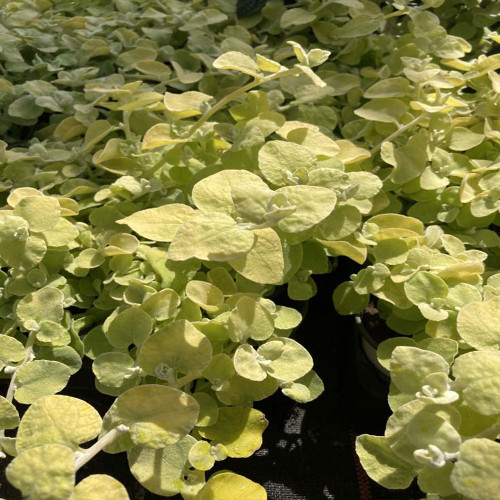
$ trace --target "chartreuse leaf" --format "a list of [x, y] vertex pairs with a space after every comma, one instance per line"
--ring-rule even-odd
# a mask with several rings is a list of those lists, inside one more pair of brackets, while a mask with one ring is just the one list
[[263, 145], [258, 154], [259, 168], [266, 180], [271, 184], [280, 187], [297, 183], [293, 180], [294, 172], [300, 169], [304, 169], [309, 170], [314, 168], [316, 164], [316, 159], [313, 153], [306, 148], [298, 144], [291, 142], [275, 140], [276, 141], [270, 141]]
[[263, 76], [256, 62], [248, 56], [240, 52], [234, 51], [229, 51], [218, 57], [213, 63], [213, 67], [217, 69], [230, 70], [235, 70], [249, 75], [255, 78], [260, 78]]
[[202, 114], [205, 109], [208, 108], [207, 104], [212, 98], [211, 96], [195, 91], [188, 91], [181, 94], [175, 94], [168, 92], [165, 93], [164, 100], [164, 105], [171, 116], [175, 119], [182, 119]]
[[160, 385], [142, 385], [134, 387], [119, 395], [104, 418], [103, 427], [103, 433], [122, 424], [130, 428], [129, 433], [122, 435], [107, 447], [107, 451], [115, 452], [130, 448], [135, 445], [158, 449], [177, 442], [183, 438], [195, 425], [198, 417], [199, 405], [193, 397], [179, 390]]
[[18, 426], [19, 422], [19, 415], [17, 410], [12, 403], [2, 396], [0, 396], [0, 430], [10, 429], [14, 429]]
[[67, 396], [57, 395], [51, 395], [39, 399], [31, 405], [23, 416], [18, 432], [16, 442], [16, 448], [19, 453], [35, 447], [50, 444], [61, 444], [77, 451], [80, 444], [92, 440], [99, 434], [102, 424], [101, 418], [96, 410], [83, 400]]
[[7, 265], [15, 269], [31, 269], [41, 262], [47, 250], [47, 246], [44, 239], [39, 236], [33, 235], [29, 235], [29, 227], [28, 223], [24, 218], [9, 214], [0, 214], [0, 256]]
[[282, 389], [283, 394], [300, 403], [304, 403], [312, 401], [321, 395], [324, 390], [324, 384], [317, 374], [312, 370], [302, 377], [294, 381], [283, 386]]
[[29, 196], [21, 199], [16, 205], [13, 212], [15, 216], [23, 217], [28, 223], [31, 231], [40, 232], [52, 229], [57, 223], [61, 213], [60, 205], [57, 199], [46, 196]]
[[326, 188], [315, 186], [298, 185], [296, 186], [287, 186], [280, 188], [275, 192], [284, 194], [290, 204], [296, 207], [296, 211], [278, 222], [278, 227], [285, 232], [290, 233], [295, 233], [306, 230], [313, 227], [327, 217], [334, 208], [336, 201], [336, 196], [334, 192]]
[[65, 296], [62, 291], [54, 287], [46, 286], [46, 287], [26, 295], [18, 304], [16, 310], [16, 316], [24, 327], [33, 330], [37, 330], [41, 322], [45, 320], [52, 321], [57, 323], [61, 321], [64, 312], [63, 305]]
[[209, 395], [203, 392], [197, 392], [192, 395], [194, 396], [200, 407], [200, 411], [196, 427], [204, 427], [212, 425], [216, 422], [218, 418], [219, 408], [216, 400]]
[[75, 478], [75, 456], [72, 448], [59, 444], [49, 444], [28, 449], [16, 456], [6, 469], [6, 475], [8, 480], [25, 495], [35, 500], [61, 500], [69, 498], [73, 490]]
[[129, 500], [129, 496], [125, 487], [118, 481], [112, 477], [104, 474], [94, 474], [85, 478], [77, 484], [70, 499], [71, 500], [98, 500], [105, 498], [108, 500]]
[[267, 373], [259, 363], [259, 356], [256, 350], [250, 344], [241, 344], [236, 350], [233, 359], [235, 370], [241, 376], [247, 379], [255, 381], [262, 381], [267, 377]]
[[369, 295], [360, 295], [355, 290], [352, 282], [347, 281], [337, 286], [333, 294], [333, 302], [337, 312], [342, 315], [350, 315], [362, 312], [369, 302]]
[[494, 297], [483, 302], [472, 302], [461, 309], [458, 314], [457, 323], [457, 329], [460, 336], [467, 344], [477, 349], [487, 349], [498, 350], [500, 347], [500, 331], [499, 327], [500, 321], [500, 297]]
[[166, 288], [153, 294], [144, 300], [140, 307], [154, 319], [157, 321], [163, 321], [173, 316], [180, 303], [180, 297], [173, 289]]
[[197, 496], [197, 500], [267, 500], [267, 494], [265, 489], [260, 485], [240, 475], [230, 472], [222, 472], [213, 475], [200, 491]]
[[183, 261], [195, 257], [199, 259], [219, 262], [237, 259], [245, 256], [251, 250], [257, 238], [253, 232], [238, 225], [233, 218], [223, 213], [205, 212], [193, 216], [179, 228], [169, 248], [168, 258], [174, 261]]
[[66, 385], [71, 375], [71, 369], [66, 365], [57, 361], [43, 360], [36, 360], [26, 364], [17, 370], [16, 375], [16, 389], [14, 396], [19, 403], [28, 404], [34, 403], [38, 399], [44, 396], [55, 394], [63, 389]]
[[393, 452], [386, 437], [380, 436], [374, 436], [363, 434], [358, 437], [356, 441], [356, 452], [364, 469], [371, 478], [382, 486], [389, 489], [405, 489], [409, 487], [415, 475], [410, 466]]
[[187, 462], [189, 450], [196, 443], [196, 439], [189, 435], [187, 435], [175, 443], [165, 445], [159, 449], [155, 449], [145, 446], [135, 446], [128, 453], [128, 458], [130, 469], [135, 478], [149, 491], [158, 495], [168, 496], [172, 496], [180, 493], [183, 488], [184, 482], [184, 470]]
[[185, 374], [195, 374], [200, 373], [209, 365], [212, 355], [212, 347], [207, 337], [198, 330], [188, 321], [182, 319], [173, 322], [156, 332], [147, 339], [141, 347], [137, 360], [139, 366], [149, 374], [161, 378], [163, 371], [168, 369]]
[[198, 441], [191, 449], [188, 456], [190, 464], [198, 470], [206, 471], [212, 468], [216, 461], [224, 460], [227, 456], [227, 449], [222, 445], [212, 446], [206, 441]]
[[125, 224], [142, 237], [155, 241], [164, 242], [171, 242], [180, 225], [191, 217], [195, 212], [191, 207], [182, 204], [174, 203], [155, 208], [145, 209], [117, 221], [120, 224]]
[[244, 296], [238, 300], [235, 307], [231, 312], [229, 316], [227, 325], [230, 338], [235, 342], [243, 342], [250, 338], [260, 341], [268, 339], [273, 334], [274, 328], [274, 321], [272, 315], [265, 307], [255, 300], [249, 297]]
[[197, 280], [192, 280], [186, 285], [185, 292], [187, 297], [193, 302], [198, 305], [203, 309], [210, 313], [216, 312], [221, 307], [224, 302], [224, 296], [220, 289], [211, 283]]
[[266, 371], [275, 378], [282, 381], [294, 381], [306, 375], [313, 368], [313, 361], [311, 356], [304, 347], [292, 339], [286, 338], [278, 338], [261, 345], [257, 350], [258, 354], [270, 362], [266, 367]]
[[458, 492], [467, 497], [476, 500], [496, 500], [500, 498], [500, 444], [488, 439], [480, 438], [474, 438], [468, 440], [462, 444], [457, 462], [451, 474], [451, 482]]
[[234, 204], [232, 194], [232, 189], [237, 186], [245, 186], [254, 185], [258, 187], [267, 188], [267, 186], [261, 178], [254, 174], [246, 170], [224, 170], [209, 176], [197, 182], [193, 188], [192, 195], [193, 201], [197, 208], [204, 211], [222, 212], [232, 216], [234, 210]]
[[252, 231], [256, 238], [255, 244], [244, 257], [232, 260], [229, 263], [233, 269], [246, 278], [254, 282], [264, 284], [277, 284], [281, 283], [284, 277], [285, 265], [281, 240], [275, 231], [270, 228], [265, 228]]
[[433, 413], [427, 412], [424, 410], [416, 415], [409, 424], [407, 430], [407, 435], [410, 442], [418, 449], [425, 449], [430, 444], [436, 446], [443, 452], [455, 453], [459, 450], [461, 442], [461, 437], [457, 430], [445, 419]]
[[391, 379], [400, 390], [407, 393], [415, 394], [421, 387], [423, 379], [429, 374], [437, 372], [443, 372], [448, 373], [449, 369], [448, 363], [439, 354], [410, 346], [398, 346], [393, 350], [390, 363]]
[[255, 409], [241, 406], [235, 406], [233, 407], [221, 407], [219, 410], [219, 417], [217, 421], [214, 425], [208, 427], [198, 428], [198, 431], [203, 438], [210, 440], [212, 445], [220, 444], [226, 447], [229, 457], [238, 458], [249, 457], [262, 446], [262, 435], [268, 424], [263, 413]]
[[24, 346], [21, 342], [14, 338], [6, 335], [0, 335], [0, 370], [4, 368], [6, 365], [17, 364], [23, 361], [25, 354], [25, 350]]
[[134, 359], [130, 357], [127, 353], [115, 352], [107, 352], [99, 355], [95, 358], [92, 369], [98, 381], [104, 385], [114, 387], [120, 387], [126, 379], [134, 378], [135, 372], [134, 368], [135, 364]]
[[109, 342], [116, 348], [127, 348], [130, 344], [141, 345], [148, 337], [152, 330], [153, 325], [153, 321], [151, 317], [139, 307], [133, 306], [121, 312], [111, 320], [104, 332]]

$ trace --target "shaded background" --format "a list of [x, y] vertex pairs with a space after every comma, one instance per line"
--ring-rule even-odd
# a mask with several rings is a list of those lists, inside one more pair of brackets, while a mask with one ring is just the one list
[[[334, 288], [357, 270], [358, 266], [345, 258], [339, 258], [337, 270], [327, 275], [316, 275], [314, 279], [318, 286], [318, 293], [310, 302], [303, 322], [294, 334], [294, 338], [305, 346], [314, 358], [315, 369], [325, 383], [325, 392], [316, 400], [307, 404], [296, 403], [278, 392], [267, 400], [256, 402], [254, 406], [265, 414], [270, 423], [263, 436], [263, 446], [250, 458], [225, 460], [207, 473], [207, 477], [219, 467], [241, 474], [263, 485], [267, 490], [269, 500], [418, 500], [424, 496], [414, 484], [409, 490], [386, 490], [369, 479], [361, 468], [354, 451], [354, 441], [357, 434], [366, 433], [382, 435], [390, 412], [386, 402], [387, 384], [365, 358], [359, 346], [359, 339], [353, 328], [353, 318], [336, 315], [331, 299]], [[100, 453], [79, 471], [77, 481], [91, 474], [110, 474], [125, 485], [132, 500], [156, 500], [162, 498], [147, 491], [139, 485], [130, 473], [125, 454], [112, 455]], [[82, 370], [72, 377], [69, 386], [61, 393], [83, 399], [91, 404], [103, 415], [115, 399], [101, 394], [92, 387], [87, 387], [91, 362], [87, 359]], [[8, 484], [4, 477], [5, 459], [0, 468], [0, 497], [6, 500], [22, 500], [19, 492]], [[7, 391], [7, 382], [2, 380], [2, 395]]]

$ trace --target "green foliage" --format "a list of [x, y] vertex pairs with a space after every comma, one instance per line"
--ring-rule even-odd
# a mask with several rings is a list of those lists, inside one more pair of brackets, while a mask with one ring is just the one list
[[[11, 383], [0, 403], [0, 443], [4, 453], [16, 455], [6, 472], [9, 481], [32, 499], [129, 498], [123, 487], [110, 476], [92, 475], [75, 484], [75, 472], [98, 452], [126, 452], [133, 476], [147, 489], [162, 496], [182, 495], [186, 499], [265, 499], [264, 488], [229, 471], [204, 477], [218, 460], [252, 455], [260, 446], [267, 421], [252, 405], [279, 390], [302, 404], [318, 397], [324, 389], [308, 352], [289, 335], [302, 319], [296, 310], [273, 303], [275, 289], [285, 285], [290, 299], [307, 300], [317, 292], [312, 275], [331, 271], [330, 259], [343, 255], [365, 266], [333, 292], [334, 303], [341, 315], [359, 313], [374, 299], [390, 329], [407, 337], [387, 340], [379, 349], [380, 362], [391, 371], [390, 417], [385, 437], [361, 436], [357, 448], [366, 472], [387, 488], [405, 488], [416, 475], [421, 489], [431, 495], [484, 499], [499, 498], [495, 461], [500, 407], [498, 306], [500, 239], [498, 76], [499, 57], [488, 52], [500, 39], [491, 29], [499, 13], [494, 2], [427, 0], [418, 5], [406, 2], [301, 0], [291, 7], [275, 0], [236, 22], [234, 1], [31, 2], [0, 2], [0, 103], [0, 367]], [[58, 394], [82, 366], [84, 355], [91, 359], [96, 389], [117, 399], [102, 420], [86, 402]], [[21, 420], [16, 405], [30, 405]], [[18, 428], [15, 441], [2, 433]], [[79, 447], [99, 435], [92, 448]]]

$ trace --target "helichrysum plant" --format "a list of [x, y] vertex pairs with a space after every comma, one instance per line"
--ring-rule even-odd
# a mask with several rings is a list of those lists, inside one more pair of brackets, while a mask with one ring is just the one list
[[[267, 419], [252, 404], [278, 391], [305, 404], [324, 390], [309, 354], [290, 334], [302, 319], [298, 310], [278, 304], [280, 287], [294, 300], [309, 300], [317, 291], [312, 275], [331, 272], [331, 257], [343, 255], [365, 266], [334, 292], [334, 304], [342, 314], [360, 313], [373, 297], [388, 326], [401, 335], [380, 345], [380, 362], [391, 371], [390, 405], [393, 411], [384, 437], [363, 435], [358, 439], [358, 454], [369, 475], [387, 488], [407, 488], [414, 478], [430, 498], [494, 500], [499, 498], [499, 359], [499, 191], [498, 54], [487, 54], [500, 39], [492, 30], [499, 13], [495, 2], [425, 1], [415, 5], [400, 0], [381, 5], [371, 1], [301, 1], [291, 6], [272, 0], [251, 16], [235, 21], [235, 1], [54, 2], [30, 0], [0, 3], [0, 135], [0, 366], [9, 382], [0, 403], [0, 449], [11, 458], [6, 479], [32, 500], [128, 499], [126, 489], [110, 475], [94, 474], [75, 484], [75, 473], [98, 453], [126, 453], [132, 474], [146, 489], [160, 495], [197, 499], [266, 499], [265, 488], [233, 472], [209, 473], [217, 461], [251, 456], [261, 445]], [[91, 360], [96, 390], [116, 398], [103, 418], [88, 402], [60, 394], [87, 357]]]

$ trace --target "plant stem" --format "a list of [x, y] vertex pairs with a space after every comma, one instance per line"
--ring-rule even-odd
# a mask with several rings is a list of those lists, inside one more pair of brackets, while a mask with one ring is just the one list
[[387, 137], [374, 147], [371, 151], [372, 156], [380, 150], [384, 142], [389, 142], [391, 141], [419, 122], [425, 115], [425, 114], [420, 115], [405, 125], [396, 130], [395, 132]]
[[408, 9], [406, 9], [399, 11], [395, 11], [391, 13], [384, 16], [384, 18], [385, 20], [404, 15], [409, 13]]
[[75, 471], [77, 471], [90, 460], [118, 437], [122, 434], [130, 430], [129, 426], [124, 425], [120, 425], [107, 433], [102, 437], [92, 446], [83, 452], [79, 453], [75, 461]]
[[30, 332], [25, 347], [25, 356], [21, 364], [17, 366], [11, 377], [9, 385], [6, 396], [6, 399], [12, 403], [14, 394], [16, 388], [16, 384], [15, 382], [17, 371], [31, 360], [33, 350], [33, 346], [36, 339], [36, 332]]
[[215, 114], [227, 104], [241, 95], [254, 88], [263, 84], [285, 76], [298, 74], [300, 70], [296, 68], [293, 68], [288, 70], [279, 72], [267, 77], [260, 79], [255, 79], [251, 82], [227, 95], [218, 102], [210, 109], [202, 115], [202, 117], [189, 129], [188, 137], [191, 137], [194, 133], [197, 130]]

